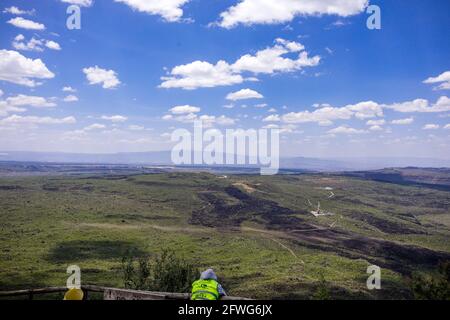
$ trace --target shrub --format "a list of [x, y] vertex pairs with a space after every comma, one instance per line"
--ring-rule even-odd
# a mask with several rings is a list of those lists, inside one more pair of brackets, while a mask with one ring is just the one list
[[411, 284], [411, 288], [416, 299], [427, 300], [450, 300], [450, 260], [440, 264], [438, 270], [437, 275], [428, 275], [414, 274], [412, 278]]
[[193, 265], [183, 259], [177, 257], [173, 251], [168, 250], [164, 250], [161, 254], [152, 259], [148, 257], [142, 257], [134, 258], [131, 256], [127, 256], [122, 259], [122, 268], [124, 284], [126, 288], [130, 289], [169, 292], [189, 292], [193, 281], [197, 279], [199, 272]]

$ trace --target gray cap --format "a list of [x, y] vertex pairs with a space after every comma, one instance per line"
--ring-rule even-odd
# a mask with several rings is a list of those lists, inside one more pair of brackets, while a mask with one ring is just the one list
[[213, 269], [210, 268], [202, 272], [200, 278], [202, 280], [212, 279], [217, 281], [217, 277]]

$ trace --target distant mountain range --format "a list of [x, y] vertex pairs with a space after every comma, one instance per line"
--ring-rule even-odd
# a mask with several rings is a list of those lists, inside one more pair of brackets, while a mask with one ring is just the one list
[[[392, 167], [416, 167], [439, 168], [450, 168], [450, 159], [420, 158], [405, 157], [399, 158], [380, 157], [354, 158], [325, 158], [293, 157], [280, 159], [280, 168], [287, 169], [297, 169], [319, 171], [344, 171], [367, 170], [373, 170]], [[132, 152], [101, 154], [46, 152], [8, 151], [0, 151], [0, 161], [46, 162], [58, 163], [99, 164], [125, 164], [148, 165], [173, 165], [170, 151], [142, 152]]]

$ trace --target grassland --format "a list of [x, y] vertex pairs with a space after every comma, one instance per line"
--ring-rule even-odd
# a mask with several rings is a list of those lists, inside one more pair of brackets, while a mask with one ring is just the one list
[[[229, 294], [257, 298], [311, 298], [322, 276], [327, 281], [333, 298], [347, 299], [354, 298], [374, 299], [411, 298], [407, 276], [416, 271], [433, 272], [438, 262], [450, 258], [450, 192], [430, 188], [371, 181], [356, 177], [326, 174], [283, 175], [272, 177], [237, 175], [223, 177], [205, 173], [161, 173], [137, 175], [93, 176], [86, 175], [66, 176], [0, 177], [0, 290], [58, 285], [64, 285], [67, 277], [65, 271], [68, 265], [78, 264], [82, 271], [82, 283], [123, 287], [120, 270], [121, 258], [128, 252], [138, 255], [156, 254], [165, 249], [172, 249], [179, 255], [197, 264], [199, 268], [214, 267]], [[382, 266], [382, 290], [366, 290], [366, 267], [372, 264]], [[333, 212], [333, 216], [314, 217], [309, 211], [319, 200], [323, 209]]]

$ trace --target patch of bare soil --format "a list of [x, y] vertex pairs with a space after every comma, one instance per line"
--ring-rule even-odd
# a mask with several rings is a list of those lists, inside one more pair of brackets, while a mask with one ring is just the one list
[[234, 186], [243, 188], [246, 192], [251, 193], [257, 191], [254, 187], [247, 183], [240, 181], [242, 182], [237, 182], [232, 185]]

